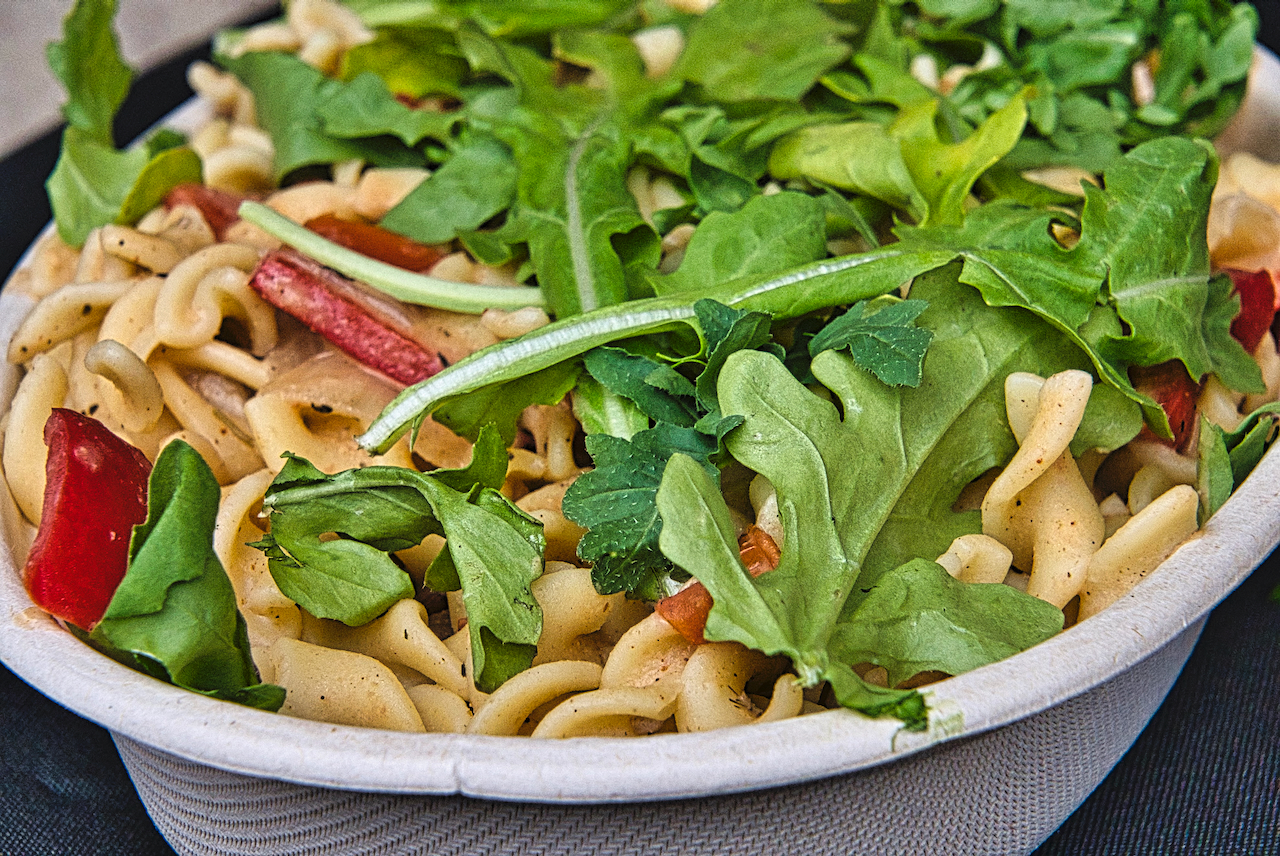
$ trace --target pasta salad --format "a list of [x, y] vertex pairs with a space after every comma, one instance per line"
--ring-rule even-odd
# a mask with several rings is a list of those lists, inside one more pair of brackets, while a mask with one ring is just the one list
[[1057, 18], [1027, 4], [763, 0], [546, 2], [526, 12], [505, 3], [293, 0], [282, 19], [218, 37], [214, 59], [188, 75], [210, 116], [187, 137], [169, 129], [117, 150], [109, 127], [130, 80], [110, 31], [112, 0], [79, 0], [49, 58], [70, 92], [62, 154], [48, 185], [56, 226], [5, 288], [32, 300], [7, 354], [25, 372], [4, 427], [3, 467], [29, 547], [23, 578], [35, 602], [105, 654], [191, 691], [301, 717], [381, 728], [545, 737], [624, 736], [752, 724], [839, 706], [923, 729], [930, 713], [921, 687], [1017, 653], [1106, 608], [1195, 533], [1262, 457], [1273, 437], [1280, 368], [1274, 336], [1280, 172], [1244, 154], [1222, 161], [1209, 143], [1242, 100], [1257, 20], [1248, 4], [1120, 2]]

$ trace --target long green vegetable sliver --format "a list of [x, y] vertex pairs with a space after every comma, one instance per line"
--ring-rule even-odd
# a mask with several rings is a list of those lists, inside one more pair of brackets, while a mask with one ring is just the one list
[[368, 257], [328, 240], [262, 204], [246, 200], [239, 208], [241, 218], [322, 264], [369, 285], [401, 301], [469, 314], [479, 314], [490, 308], [509, 310], [546, 305], [540, 288], [524, 286], [481, 286], [447, 281], [408, 271]]
[[[535, 372], [580, 355], [599, 345], [694, 322], [694, 299], [685, 293], [609, 306], [558, 322], [486, 348], [406, 390], [396, 397], [357, 441], [365, 449], [383, 452], [421, 415], [431, 412], [447, 399]], [[878, 296], [921, 273], [949, 262], [957, 254], [947, 251], [905, 251], [893, 248], [822, 261], [767, 278], [727, 283], [697, 294], [737, 308], [766, 311], [778, 319], [792, 318], [823, 307]]]

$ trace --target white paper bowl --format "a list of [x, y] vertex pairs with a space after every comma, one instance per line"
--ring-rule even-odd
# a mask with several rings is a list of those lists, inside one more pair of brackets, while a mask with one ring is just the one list
[[[946, 853], [1022, 853], [1035, 848], [1073, 811], [1123, 755], [1162, 701], [1197, 640], [1206, 615], [1280, 542], [1280, 456], [1273, 452], [1196, 539], [1185, 545], [1127, 596], [1105, 612], [1020, 655], [929, 687], [930, 726], [926, 733], [905, 733], [897, 723], [836, 710], [782, 722], [697, 734], [662, 734], [635, 740], [584, 738], [560, 741], [386, 732], [297, 720], [189, 694], [119, 665], [77, 641], [30, 604], [6, 544], [0, 544], [0, 657], [18, 675], [51, 698], [110, 730], [151, 817], [180, 854], [297, 853], [369, 854]], [[0, 344], [28, 306], [14, 294], [0, 294]], [[12, 380], [0, 387], [0, 402], [12, 397]]]

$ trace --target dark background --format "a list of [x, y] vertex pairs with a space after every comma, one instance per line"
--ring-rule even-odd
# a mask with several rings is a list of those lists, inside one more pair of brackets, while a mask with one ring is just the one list
[[[1280, 555], [1274, 555], [1212, 614], [1199, 644], [1166, 701], [1124, 759], [1085, 803], [1035, 854], [1041, 856], [1081, 854], [1280, 854], [1280, 605], [1271, 594], [1280, 589]], [[106, 732], [42, 697], [6, 670], [0, 668], [0, 855], [52, 856], [168, 856], [173, 852], [151, 826]], [[5, 276], [50, 217], [42, 183], [56, 161], [59, 134], [52, 131], [0, 161], [0, 270]], [[140, 76], [117, 121], [117, 139], [132, 139], [191, 95], [183, 76], [187, 64], [205, 54], [200, 48]], [[1261, 43], [1280, 47], [1280, 0], [1255, 2], [1262, 19]]]

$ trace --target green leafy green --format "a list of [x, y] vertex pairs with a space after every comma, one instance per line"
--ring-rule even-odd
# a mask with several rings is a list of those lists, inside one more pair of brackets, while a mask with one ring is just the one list
[[682, 294], [694, 295], [714, 285], [756, 275], [767, 275], [821, 259], [827, 255], [825, 217], [821, 203], [813, 197], [793, 192], [784, 192], [773, 195], [754, 197], [734, 213], [714, 212], [702, 220], [690, 241], [678, 269], [670, 274], [653, 277], [651, 281], [657, 295]]
[[[366, 83], [345, 83], [325, 77], [322, 73], [295, 56], [276, 52], [247, 52], [237, 57], [218, 55], [218, 62], [237, 76], [253, 92], [258, 123], [271, 136], [274, 148], [274, 174], [278, 181], [301, 167], [357, 159], [376, 166], [422, 166], [426, 161], [422, 154], [389, 134], [391, 127], [414, 121], [396, 112], [391, 105], [396, 103], [389, 91], [378, 92], [381, 102], [363, 103], [353, 120], [377, 116], [386, 127], [363, 128], [378, 131], [377, 135], [352, 139], [332, 133], [326, 129], [325, 106], [337, 99], [352, 100], [349, 90], [354, 86], [357, 94], [371, 95]], [[420, 128], [395, 127], [412, 137]], [[357, 129], [350, 127], [339, 127], [345, 134]], [[343, 116], [337, 115], [335, 119], [342, 123]]]
[[915, 320], [928, 304], [921, 300], [892, 301], [878, 307], [861, 300], [813, 336], [808, 346], [812, 357], [825, 350], [847, 348], [858, 364], [870, 371], [883, 382], [892, 386], [918, 386], [921, 380], [923, 360], [933, 334], [928, 330], [915, 326]]
[[112, 127], [115, 115], [127, 95], [133, 76], [132, 69], [123, 61], [112, 26], [116, 8], [116, 0], [78, 0], [63, 22], [63, 41], [48, 44], [47, 57], [51, 69], [67, 91], [69, 97], [62, 110], [68, 124], [103, 146], [114, 147]]
[[1202, 523], [1222, 506], [1231, 493], [1240, 486], [1260, 461], [1275, 439], [1277, 422], [1280, 418], [1280, 403], [1261, 406], [1248, 415], [1235, 430], [1229, 432], [1202, 417], [1197, 456], [1198, 460], [1197, 488], [1201, 498]]
[[245, 621], [236, 608], [236, 594], [212, 547], [212, 537], [220, 496], [219, 485], [203, 459], [187, 444], [177, 439], [163, 448], [150, 477], [147, 521], [134, 528], [127, 571], [102, 618], [89, 636], [91, 641], [125, 663], [176, 685], [217, 698], [270, 710], [277, 710], [285, 699], [282, 687], [260, 683], [251, 657]]
[[508, 148], [490, 137], [468, 134], [453, 145], [448, 159], [425, 181], [419, 185], [385, 215], [380, 223], [383, 227], [425, 243], [439, 243], [451, 240], [461, 233], [478, 228], [508, 208], [515, 196], [516, 169]]
[[426, 138], [447, 143], [451, 138], [453, 129], [460, 121], [460, 117], [451, 113], [413, 109], [397, 101], [382, 79], [371, 71], [355, 76], [345, 87], [333, 87], [333, 92], [319, 101], [316, 112], [323, 133], [346, 140], [390, 135], [399, 138], [406, 146], [414, 146]]
[[326, 475], [298, 457], [291, 457], [266, 493], [263, 504], [270, 514], [271, 530], [256, 546], [267, 554], [270, 572], [282, 591], [310, 613], [356, 625], [367, 623], [398, 601], [415, 594], [409, 577], [387, 554], [418, 545], [429, 533], [445, 536], [450, 566], [448, 573], [438, 567], [428, 576], [458, 581], [469, 620], [476, 685], [488, 693], [531, 664], [541, 630], [541, 612], [528, 587], [541, 574], [544, 545], [541, 524], [521, 512], [493, 487], [500, 469], [505, 474], [505, 453], [494, 432], [483, 432], [468, 469], [423, 474], [397, 467], [378, 466]]
[[[822, 74], [848, 56], [851, 48], [839, 37], [851, 33], [851, 26], [825, 14], [817, 4], [797, 3], [790, 0], [722, 0], [707, 11], [689, 29], [688, 40], [674, 73], [727, 101], [747, 101], [759, 99], [795, 100], [808, 91]], [[736, 50], [725, 50], [726, 45], [736, 45]]]
[[468, 70], [466, 62], [460, 57], [452, 34], [438, 28], [416, 27], [383, 27], [378, 29], [372, 41], [353, 46], [342, 57], [342, 77], [349, 81], [370, 72], [381, 77], [391, 92], [417, 98], [433, 95], [456, 96], [461, 95], [460, 86]]
[[602, 434], [588, 435], [587, 447], [596, 467], [580, 476], [566, 493], [561, 507], [565, 516], [588, 529], [578, 545], [579, 557], [592, 563], [592, 578], [596, 589], [604, 595], [624, 591], [635, 597], [654, 601], [674, 591], [667, 583], [674, 569], [670, 561], [657, 549], [662, 523], [655, 500], [666, 462], [677, 452], [688, 456], [713, 473], [719, 472], [708, 461], [717, 448], [716, 438], [690, 428], [661, 425], [638, 432], [629, 440]]
[[952, 578], [938, 563], [918, 558], [881, 577], [834, 633], [829, 647], [833, 655], [846, 664], [868, 662], [887, 668], [889, 685], [894, 686], [922, 672], [935, 671], [956, 675], [1005, 658], [1046, 640], [1063, 629], [1063, 614], [1057, 607], [1002, 584], [969, 584]]
[[146, 143], [122, 151], [115, 149], [112, 128], [114, 117], [129, 88], [133, 73], [121, 58], [111, 23], [116, 7], [114, 0], [78, 0], [64, 23], [63, 40], [48, 47], [50, 65], [69, 93], [64, 113], [69, 123], [63, 134], [59, 157], [46, 186], [59, 236], [71, 246], [82, 246], [91, 230], [110, 223], [132, 224], [161, 201], [175, 184], [201, 181], [201, 163], [196, 153], [180, 145], [181, 137], [172, 131], [158, 131]]

